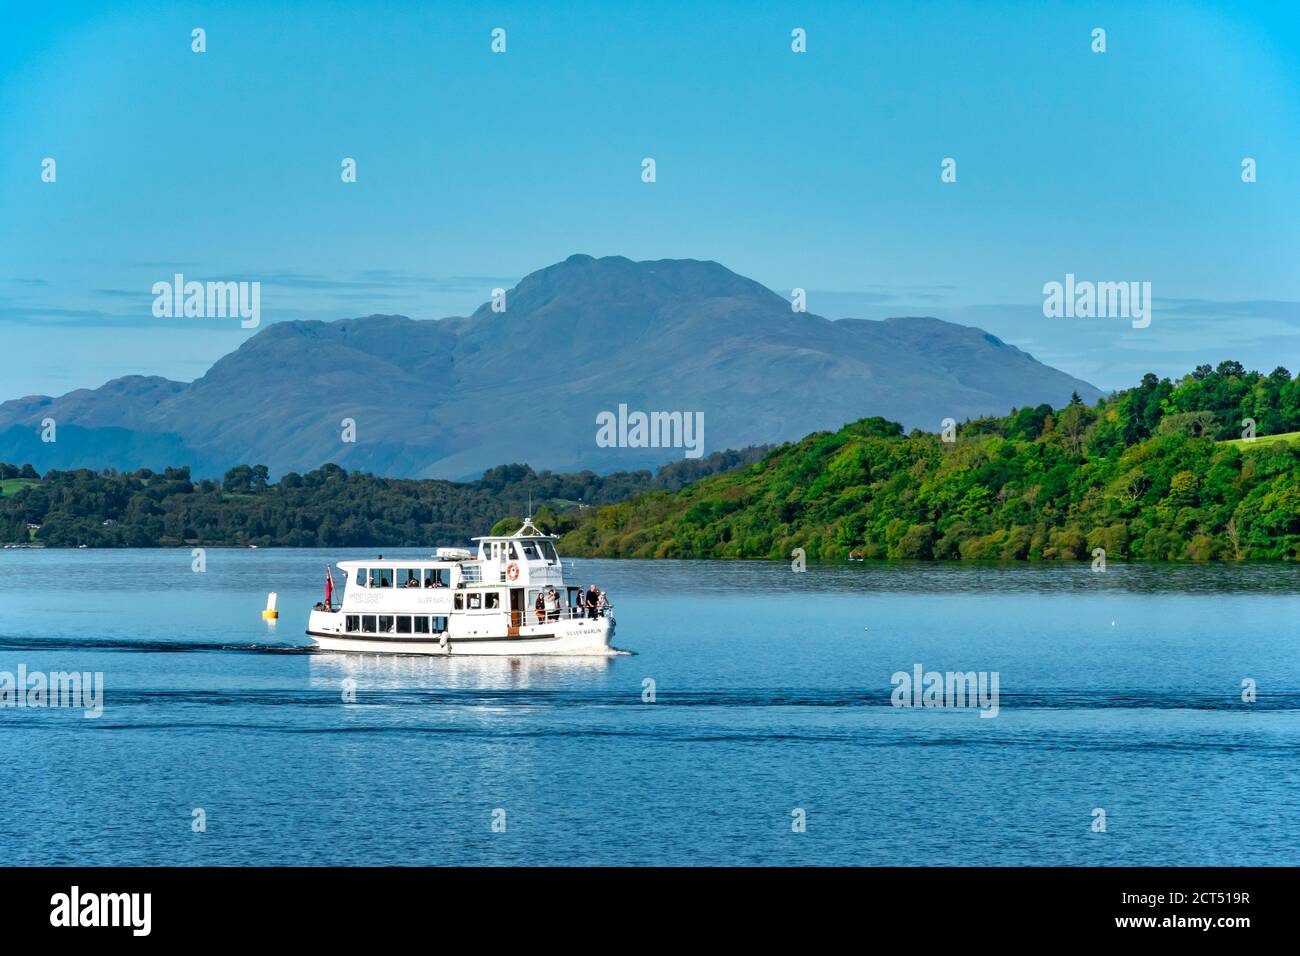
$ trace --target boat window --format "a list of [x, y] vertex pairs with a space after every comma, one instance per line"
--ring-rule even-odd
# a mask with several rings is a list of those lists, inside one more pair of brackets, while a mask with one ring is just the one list
[[520, 560], [520, 555], [519, 550], [515, 543], [511, 542], [509, 545], [509, 554], [511, 559], [516, 561]]
[[549, 541], [541, 541], [538, 545], [543, 557], [550, 563], [555, 563], [558, 559], [557, 553], [553, 543]]
[[345, 630], [349, 632], [358, 632], [360, 629], [360, 615], [347, 615], [345, 618]]
[[362, 615], [362, 632], [369, 633], [376, 633], [376, 616], [372, 615]]
[[485, 606], [488, 609], [500, 609], [500, 592], [490, 592], [486, 595]]
[[395, 633], [395, 620], [394, 616], [388, 615], [379, 615], [379, 633]]
[[531, 560], [538, 558], [538, 554], [532, 542], [525, 542], [522, 546], [525, 558]]
[[401, 615], [396, 618], [396, 633], [401, 634], [408, 634], [412, 633], [412, 620], [410, 616]]
[[469, 595], [468, 608], [471, 610], [477, 610], [481, 608], [482, 595], [476, 592]]
[[419, 569], [404, 569], [397, 569], [397, 573], [396, 583], [398, 588], [414, 587], [418, 588], [421, 584], [421, 573]]
[[464, 610], [464, 599], [465, 595], [462, 593], [457, 593], [455, 596], [455, 601], [454, 606], [455, 610]]
[[447, 631], [447, 617], [443, 616], [436, 616], [432, 618], [432, 625], [434, 633], [441, 633]]
[[363, 588], [367, 586], [369, 571], [364, 568], [353, 571], [353, 580], [356, 586]]
[[425, 588], [450, 587], [451, 572], [451, 568], [431, 568], [425, 570]]
[[430, 625], [429, 618], [425, 616], [418, 616], [413, 619], [413, 627], [414, 633], [421, 634], [426, 634], [430, 633]]
[[394, 570], [390, 568], [372, 568], [370, 572], [370, 587], [378, 587], [389, 588], [393, 587]]

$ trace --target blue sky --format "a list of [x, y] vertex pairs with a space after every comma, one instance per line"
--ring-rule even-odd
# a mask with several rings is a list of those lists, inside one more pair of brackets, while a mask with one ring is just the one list
[[[260, 280], [264, 322], [396, 312], [427, 319], [469, 312], [500, 286], [573, 253], [714, 259], [781, 292], [807, 288], [809, 310], [834, 318], [926, 314], [979, 326], [1100, 387], [1128, 386], [1147, 369], [1172, 375], [1220, 358], [1300, 369], [1300, 24], [1292, 4], [1094, 3], [418, 3], [23, 4], [0, 0], [0, 338], [9, 357], [0, 376], [0, 399], [93, 386], [133, 372], [190, 380], [250, 335], [236, 320], [153, 318], [150, 286], [180, 270], [189, 278]], [[1140, 331], [1121, 320], [1044, 318], [1041, 286], [1070, 272], [1084, 279], [1151, 281], [1155, 320]], [[957, 159], [957, 183], [940, 183], [942, 158]], [[1242, 157], [1258, 161], [1258, 183], [1241, 182]], [[358, 182], [340, 182], [342, 158], [357, 159]], [[490, 52], [492, 28], [507, 29], [507, 53]], [[790, 51], [792, 28], [807, 30], [808, 53]], [[207, 30], [207, 53], [191, 52], [192, 28]], [[657, 183], [641, 182], [641, 159], [656, 159]], [[1107, 30], [1107, 52], [1090, 51], [1092, 28]], [[41, 182], [43, 158], [56, 158], [57, 182]]]

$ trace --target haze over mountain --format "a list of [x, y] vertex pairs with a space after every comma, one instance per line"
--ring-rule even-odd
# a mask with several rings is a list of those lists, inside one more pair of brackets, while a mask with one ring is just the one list
[[[508, 461], [557, 470], [638, 468], [684, 457], [682, 448], [603, 448], [596, 445], [597, 414], [627, 405], [629, 410], [703, 412], [704, 452], [789, 440], [874, 414], [933, 432], [944, 420], [1006, 413], [1014, 406], [1067, 403], [1073, 391], [1091, 403], [1101, 392], [976, 328], [921, 317], [835, 321], [791, 310], [790, 301], [715, 262], [679, 260], [646, 261], [576, 255], [525, 277], [506, 296], [506, 312], [484, 305], [471, 315], [434, 321], [385, 314], [337, 321], [284, 321], [267, 326], [191, 384], [135, 375], [58, 397], [34, 396], [0, 403], [0, 459], [48, 467], [155, 467], [189, 463], [196, 475], [216, 475], [237, 463], [266, 463], [274, 474], [311, 469], [327, 462], [393, 476], [463, 478]], [[57, 442], [42, 443], [38, 431], [46, 417], [57, 421]], [[343, 442], [343, 419], [356, 421], [356, 443]]]

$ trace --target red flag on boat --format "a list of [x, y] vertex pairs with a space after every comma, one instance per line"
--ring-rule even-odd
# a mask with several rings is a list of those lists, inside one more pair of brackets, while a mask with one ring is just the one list
[[327, 576], [325, 598], [325, 603], [327, 607], [332, 607], [332, 598], [334, 591], [334, 583], [332, 577], [332, 570], [327, 564]]

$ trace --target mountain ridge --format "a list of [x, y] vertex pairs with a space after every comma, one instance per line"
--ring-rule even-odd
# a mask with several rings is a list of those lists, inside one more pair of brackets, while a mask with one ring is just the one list
[[[712, 260], [635, 260], [577, 254], [525, 276], [505, 294], [504, 313], [485, 303], [468, 316], [429, 320], [380, 313], [331, 321], [289, 320], [269, 324], [190, 383], [137, 374], [59, 396], [29, 396], [0, 403], [0, 459], [32, 460], [43, 467], [138, 467], [178, 463], [133, 458], [149, 447], [185, 452], [196, 475], [216, 474], [238, 462], [260, 461], [278, 475], [333, 462], [390, 476], [464, 478], [507, 460], [555, 470], [643, 468], [683, 457], [682, 449], [600, 448], [595, 444], [596, 414], [625, 403], [633, 409], [699, 411], [706, 415], [705, 451], [787, 440], [874, 414], [933, 430], [947, 417], [960, 420], [1045, 402], [1063, 404], [1074, 391], [1090, 402], [1102, 395], [1095, 387], [1048, 366], [985, 331], [930, 317], [834, 320], [791, 309], [788, 299]], [[74, 428], [79, 443], [41, 443], [36, 431], [44, 417]], [[356, 443], [343, 442], [344, 419], [355, 421]]]

